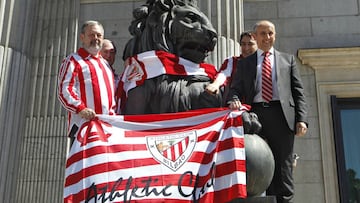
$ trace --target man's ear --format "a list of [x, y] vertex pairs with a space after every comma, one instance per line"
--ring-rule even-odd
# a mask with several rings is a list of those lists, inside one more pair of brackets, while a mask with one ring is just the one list
[[252, 38], [256, 41], [256, 33], [252, 32], [251, 34]]
[[82, 32], [79, 37], [81, 42], [83, 42], [85, 36]]

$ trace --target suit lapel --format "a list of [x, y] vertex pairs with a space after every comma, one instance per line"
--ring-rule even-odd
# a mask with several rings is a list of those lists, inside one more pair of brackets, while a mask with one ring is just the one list
[[248, 102], [252, 103], [254, 97], [256, 93], [256, 88], [257, 70], [257, 52], [255, 52], [255, 53], [247, 57], [252, 57], [250, 58], [249, 59], [249, 72], [250, 74], [248, 78], [249, 78], [251, 85], [248, 91], [249, 91], [248, 96], [249, 94], [249, 100]]
[[256, 52], [250, 56], [248, 57], [251, 57], [249, 61], [250, 72], [250, 76], [251, 77], [248, 77], [253, 79], [253, 85], [255, 86], [257, 71], [257, 52]]
[[280, 53], [274, 49], [274, 65], [276, 76], [277, 87], [280, 92], [281, 81], [282, 82], [280, 71], [281, 69], [280, 67], [282, 63], [280, 62], [281, 58]]

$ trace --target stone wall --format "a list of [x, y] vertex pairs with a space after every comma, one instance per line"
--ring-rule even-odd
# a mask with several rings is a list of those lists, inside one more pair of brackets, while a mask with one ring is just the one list
[[360, 46], [360, 21], [359, 0], [344, 0], [340, 1], [332, 0], [304, 0], [300, 1], [296, 0], [281, 0], [259, 1], [247, 0], [244, 4], [244, 15], [245, 29], [249, 29], [258, 19], [267, 19], [272, 21], [276, 24], [277, 32], [277, 48], [283, 51], [292, 53], [296, 55], [298, 49], [305, 48], [353, 47]]

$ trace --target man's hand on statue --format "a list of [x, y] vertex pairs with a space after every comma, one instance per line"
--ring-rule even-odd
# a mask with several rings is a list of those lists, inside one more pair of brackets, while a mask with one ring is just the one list
[[299, 136], [300, 137], [305, 135], [307, 131], [307, 127], [306, 123], [302, 122], [297, 122], [296, 125], [296, 136]]
[[89, 108], [87, 108], [83, 109], [83, 110], [79, 112], [79, 115], [83, 118], [88, 119], [86, 120], [90, 120], [94, 118], [95, 118], [96, 114], [94, 110]]
[[229, 108], [233, 110], [237, 110], [241, 108], [242, 104], [241, 104], [240, 100], [236, 99], [233, 99], [229, 104]]
[[208, 93], [213, 94], [218, 94], [219, 92], [219, 86], [215, 85], [217, 84], [211, 83], [208, 85], [207, 85], [205, 89]]

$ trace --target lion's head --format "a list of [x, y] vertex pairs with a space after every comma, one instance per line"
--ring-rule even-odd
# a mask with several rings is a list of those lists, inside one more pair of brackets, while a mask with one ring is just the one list
[[129, 28], [129, 30], [133, 37], [127, 44], [124, 51], [124, 60], [129, 57], [146, 51], [155, 50], [160, 50], [172, 53], [196, 63], [203, 62], [209, 51], [213, 51], [217, 40], [217, 34], [211, 23], [204, 13], [201, 12], [197, 7], [195, 1], [187, 0], [149, 0], [146, 4], [134, 10], [133, 14], [135, 18]]

